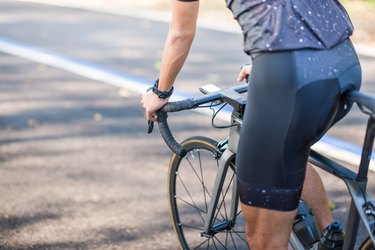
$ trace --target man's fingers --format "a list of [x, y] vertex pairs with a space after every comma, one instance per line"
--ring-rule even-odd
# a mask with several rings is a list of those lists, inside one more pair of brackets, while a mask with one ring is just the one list
[[154, 121], [154, 123], [157, 119], [157, 111], [169, 100], [167, 99], [163, 100], [158, 98], [153, 92], [147, 92], [145, 93], [144, 93], [142, 98], [141, 100], [141, 104], [145, 111], [144, 115], [147, 120]]
[[145, 116], [147, 120], [155, 122], [157, 121], [157, 117], [156, 113], [152, 112], [154, 113], [145, 112]]
[[240, 72], [238, 76], [237, 81], [239, 81], [239, 82], [244, 80], [250, 73], [251, 71], [251, 67], [252, 69], [251, 65], [247, 65], [243, 67]]
[[245, 78], [248, 74], [243, 70], [241, 70], [241, 72], [239, 74], [237, 81], [239, 81], [239, 82], [244, 80]]

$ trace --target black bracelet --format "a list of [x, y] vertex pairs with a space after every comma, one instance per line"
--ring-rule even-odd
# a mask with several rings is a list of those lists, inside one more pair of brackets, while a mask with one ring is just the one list
[[158, 88], [159, 79], [158, 78], [155, 82], [153, 87], [152, 88], [153, 93], [157, 95], [160, 99], [165, 99], [169, 98], [172, 94], [174, 89], [173, 87], [168, 91], [160, 91]]

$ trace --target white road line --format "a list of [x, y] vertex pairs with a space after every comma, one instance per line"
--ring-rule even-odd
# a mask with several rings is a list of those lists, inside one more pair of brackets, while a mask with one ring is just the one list
[[[0, 37], [0, 51], [36, 62], [44, 64], [82, 76], [97, 81], [120, 88], [125, 88], [140, 94], [144, 93], [149, 85], [148, 81], [120, 72], [115, 71], [99, 65], [90, 63], [50, 51], [34, 46], [12, 40], [6, 38]], [[321, 152], [330, 157], [342, 160], [350, 164], [358, 165], [360, 160], [360, 156], [357, 152], [361, 149], [357, 146], [328, 136], [325, 136], [320, 142], [316, 143], [313, 147], [316, 151]], [[182, 100], [193, 96], [188, 93], [180, 91], [176, 91], [173, 100]], [[230, 119], [230, 111], [223, 111], [217, 118], [227, 121]], [[198, 109], [199, 112], [210, 113], [211, 111], [207, 109]], [[372, 159], [370, 166], [370, 169], [375, 170], [375, 164]], [[345, 147], [340, 147], [340, 144], [346, 144]]]

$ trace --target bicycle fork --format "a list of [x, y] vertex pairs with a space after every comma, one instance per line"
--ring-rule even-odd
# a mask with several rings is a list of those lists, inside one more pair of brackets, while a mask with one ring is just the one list
[[208, 212], [205, 219], [204, 232], [201, 233], [201, 236], [204, 237], [211, 238], [217, 233], [227, 230], [231, 230], [234, 226], [237, 213], [238, 204], [237, 185], [236, 175], [233, 176], [232, 197], [230, 215], [229, 219], [221, 222], [213, 226], [214, 221], [215, 213], [219, 213], [216, 211], [226, 177], [227, 171], [230, 166], [230, 162], [234, 157], [234, 153], [228, 149], [223, 152], [224, 153], [220, 156], [218, 169], [214, 185], [212, 192], [212, 197], [208, 208]]

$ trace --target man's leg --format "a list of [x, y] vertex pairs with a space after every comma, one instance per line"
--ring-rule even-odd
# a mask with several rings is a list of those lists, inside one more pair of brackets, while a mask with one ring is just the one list
[[286, 212], [282, 211], [270, 210], [262, 208], [252, 207], [245, 204], [241, 203], [241, 207], [246, 221], [246, 237], [249, 243], [249, 247], [253, 250], [269, 250], [267, 249], [288, 250], [288, 241], [291, 231], [292, 225], [294, 221], [296, 214], [296, 210]]
[[303, 187], [301, 198], [305, 201], [312, 210], [318, 222], [321, 232], [333, 221], [333, 217], [329, 207], [329, 203], [323, 183], [319, 175], [309, 162], [306, 169], [305, 180]]
[[[241, 203], [242, 210], [246, 220], [246, 236], [252, 250], [261, 249], [287, 249], [288, 245], [288, 241], [296, 213], [296, 209], [290, 212], [278, 211], [252, 207]], [[318, 222], [321, 231], [330, 224], [333, 220], [325, 190], [321, 178], [310, 163], [308, 162], [305, 177], [305, 181], [303, 186], [302, 197], [312, 210]]]

